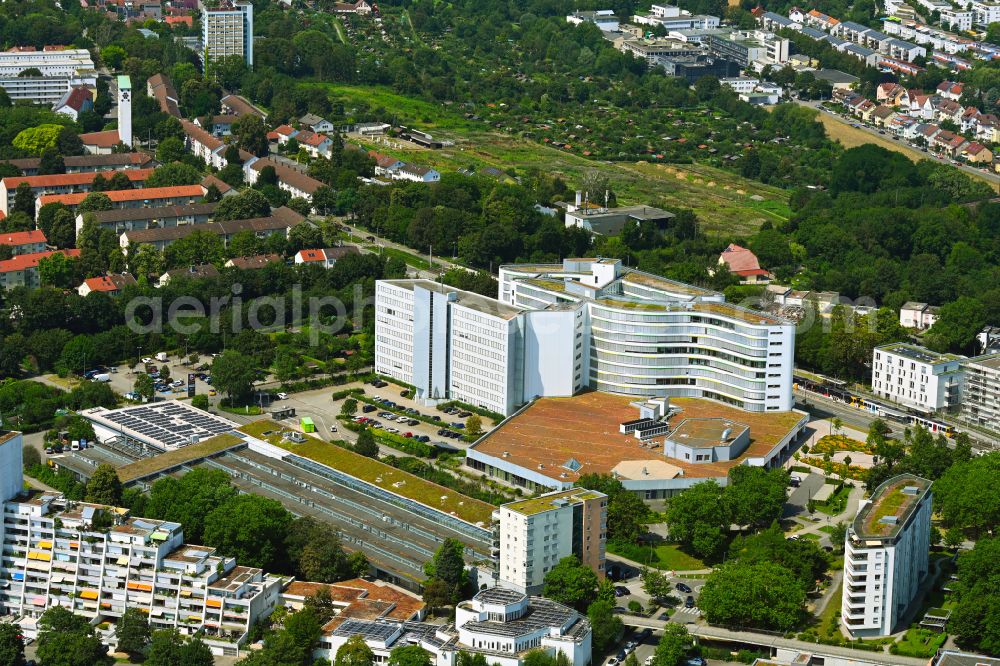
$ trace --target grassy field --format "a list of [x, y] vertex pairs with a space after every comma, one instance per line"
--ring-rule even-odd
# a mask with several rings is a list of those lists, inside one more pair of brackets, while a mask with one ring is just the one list
[[639, 563], [648, 565], [661, 570], [688, 571], [710, 568], [704, 562], [684, 552], [676, 544], [660, 544], [653, 546], [646, 546], [630, 545], [624, 549], [608, 543], [608, 552], [615, 553]]
[[364, 142], [365, 147], [442, 170], [454, 171], [460, 168], [493, 166], [504, 171], [512, 167], [520, 171], [534, 169], [562, 177], [570, 187], [576, 187], [588, 171], [598, 169], [607, 174], [621, 204], [645, 204], [670, 208], [690, 208], [696, 212], [706, 232], [730, 235], [753, 233], [764, 221], [779, 222], [789, 218], [788, 194], [782, 190], [742, 178], [732, 173], [701, 164], [683, 165], [605, 162], [592, 159], [541, 143], [492, 131], [481, 122], [465, 119], [463, 107], [435, 103], [400, 95], [382, 86], [352, 86], [315, 82], [343, 103], [346, 110], [369, 108], [378, 116], [399, 124], [410, 124], [434, 134], [435, 138], [453, 141], [454, 145], [438, 150], [387, 147], [374, 141]]
[[[852, 127], [825, 113], [819, 113], [818, 118], [824, 126], [829, 137], [834, 140], [838, 141], [846, 148], [850, 148], [865, 144], [874, 144], [902, 154], [913, 161], [929, 159], [928, 154], [912, 148], [903, 141], [896, 141], [880, 135], [874, 135], [862, 129]], [[962, 171], [967, 174], [988, 183], [995, 189], [999, 189], [996, 183], [980, 174]]]

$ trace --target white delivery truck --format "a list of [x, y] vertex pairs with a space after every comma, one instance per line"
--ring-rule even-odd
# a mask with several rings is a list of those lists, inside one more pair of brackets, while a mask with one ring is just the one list
[[95, 382], [106, 383], [111, 381], [110, 374], [108, 373], [98, 373], [92, 377], [92, 381]]
[[168, 356], [166, 352], [158, 352], [155, 357], [157, 361], [164, 362], [168, 360]]

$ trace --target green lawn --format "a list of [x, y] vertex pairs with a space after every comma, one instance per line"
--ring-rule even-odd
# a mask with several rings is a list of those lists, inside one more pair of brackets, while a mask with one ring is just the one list
[[820, 526], [819, 530], [828, 534], [832, 534], [834, 532], [836, 528], [834, 526], [830, 525], [825, 525], [821, 527]]
[[236, 407], [226, 405], [220, 402], [217, 408], [221, 411], [235, 414], [246, 415], [259, 415], [263, 413], [263, 410], [257, 405], [240, 406]]
[[841, 608], [841, 603], [843, 586], [842, 582], [834, 591], [826, 607], [823, 612], [818, 618], [816, 629], [821, 638], [831, 639], [840, 637], [841, 633], [839, 629], [839, 616]]
[[[427, 260], [415, 254], [393, 248], [385, 247], [380, 251], [383, 255], [401, 260], [408, 266], [421, 270], [431, 270], [431, 265]], [[372, 251], [378, 251], [376, 248]]]
[[846, 508], [847, 503], [851, 488], [846, 484], [839, 489], [825, 502], [816, 502], [815, 505], [816, 510], [831, 516], [835, 516], [843, 512]]
[[926, 658], [933, 657], [947, 639], [947, 633], [940, 633], [921, 628], [910, 628], [894, 646], [894, 653], [913, 657]]
[[608, 543], [608, 552], [617, 554], [639, 563], [663, 570], [685, 571], [705, 569], [710, 567], [703, 561], [683, 551], [676, 544], [640, 545], [630, 544], [625, 547]]
[[802, 538], [813, 541], [819, 541], [821, 537], [815, 533], [806, 533], [801, 535], [801, 539]]

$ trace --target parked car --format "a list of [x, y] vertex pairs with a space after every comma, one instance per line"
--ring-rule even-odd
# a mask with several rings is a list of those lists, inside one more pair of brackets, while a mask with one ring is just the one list
[[333, 433], [338, 432], [337, 426], [335, 425], [331, 425], [330, 428], [330, 432]]
[[623, 586], [614, 586], [614, 593], [616, 597], [621, 597], [630, 595], [630, 591], [627, 587]]
[[463, 412], [459, 412], [458, 416], [461, 418], [466, 418], [470, 416], [471, 416], [471, 412], [465, 411], [461, 411]]
[[421, 442], [426, 443], [430, 441], [430, 437], [426, 435], [421, 435], [415, 438]]
[[415, 426], [419, 424], [419, 421], [416, 419], [410, 419], [405, 423], [410, 426]]
[[405, 416], [400, 416], [394, 419], [398, 423], [406, 423], [409, 419]]
[[689, 595], [688, 595], [685, 600], [684, 604], [686, 608], [690, 609], [695, 607], [695, 601], [693, 596]]
[[413, 437], [413, 433], [408, 431], [404, 433], [403, 434], [402, 436], [406, 438], [411, 438]]
[[675, 585], [675, 589], [683, 593], [688, 594], [692, 593], [692, 588], [683, 582], [679, 582]]
[[280, 400], [284, 400], [288, 399], [288, 394], [283, 392], [276, 393], [276, 397]]
[[465, 424], [460, 422], [454, 422], [450, 424], [451, 427], [457, 429], [463, 429], [465, 428]]
[[372, 405], [367, 404], [362, 407], [362, 411], [365, 413], [369, 413], [375, 411], [376, 411], [377, 408], [373, 405]]

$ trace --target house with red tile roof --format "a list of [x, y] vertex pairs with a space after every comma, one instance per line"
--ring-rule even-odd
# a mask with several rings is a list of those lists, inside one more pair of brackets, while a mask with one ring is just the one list
[[322, 266], [324, 268], [332, 268], [338, 260], [346, 256], [359, 254], [358, 247], [351, 245], [345, 245], [340, 247], [320, 249], [304, 249], [295, 254], [294, 261], [297, 266], [302, 264]]
[[962, 154], [968, 162], [976, 164], [989, 164], [993, 162], [993, 155], [991, 151], [982, 144], [977, 142], [970, 142], [962, 150]]
[[948, 130], [940, 130], [931, 141], [931, 146], [934, 150], [945, 154], [953, 158], [958, 156], [967, 142], [962, 136]]
[[118, 274], [110, 273], [104, 276], [88, 278], [76, 289], [79, 295], [84, 297], [91, 293], [96, 292], [105, 293], [112, 296], [117, 296], [125, 286], [138, 284], [136, 280], [130, 273], [124, 273]]
[[86, 151], [91, 154], [97, 154], [102, 155], [111, 154], [116, 145], [123, 144], [123, 142], [118, 129], [101, 131], [81, 134], [80, 138]]
[[304, 173], [275, 160], [270, 157], [254, 158], [244, 163], [244, 176], [247, 183], [255, 184], [259, 178], [262, 170], [268, 167], [273, 168], [278, 181], [279, 188], [289, 192], [292, 197], [299, 197], [311, 202], [314, 193], [320, 188], [324, 186], [322, 182]]
[[387, 176], [391, 177], [399, 168], [405, 166], [405, 162], [397, 158], [382, 154], [373, 150], [369, 150], [367, 154], [375, 160], [375, 174], [381, 176]]
[[937, 94], [940, 96], [953, 101], [959, 101], [964, 91], [964, 85], [961, 83], [950, 81], [942, 81], [937, 87]]
[[74, 86], [67, 91], [60, 100], [55, 103], [52, 110], [57, 113], [68, 116], [75, 121], [78, 120], [79, 114], [93, 109], [94, 96], [90, 89], [84, 86]]
[[13, 256], [42, 252], [46, 250], [47, 243], [47, 239], [43, 232], [37, 229], [29, 231], [13, 232], [0, 234], [0, 245], [11, 247]]
[[741, 277], [743, 283], [754, 284], [765, 283], [769, 281], [771, 277], [770, 273], [760, 267], [758, 259], [751, 250], [731, 243], [721, 254], [718, 261], [719, 266], [726, 266], [730, 272]]
[[18, 255], [8, 260], [0, 261], [0, 289], [8, 290], [20, 286], [32, 289], [40, 286], [40, 280], [38, 267], [41, 260], [56, 254], [62, 254], [71, 258], [79, 257], [81, 251], [77, 249], [49, 251]]
[[[32, 190], [33, 197], [37, 198], [46, 194], [66, 194], [82, 192], [87, 193], [93, 190], [94, 173], [81, 172], [77, 173], [6, 177], [0, 180], [0, 209], [9, 212], [9, 208], [13, 203], [17, 188], [22, 184], [27, 184]], [[148, 177], [153, 173], [153, 168], [145, 169], [130, 169], [119, 171], [125, 175], [133, 186], [141, 188]], [[109, 179], [119, 172], [102, 172], [102, 178]]]

